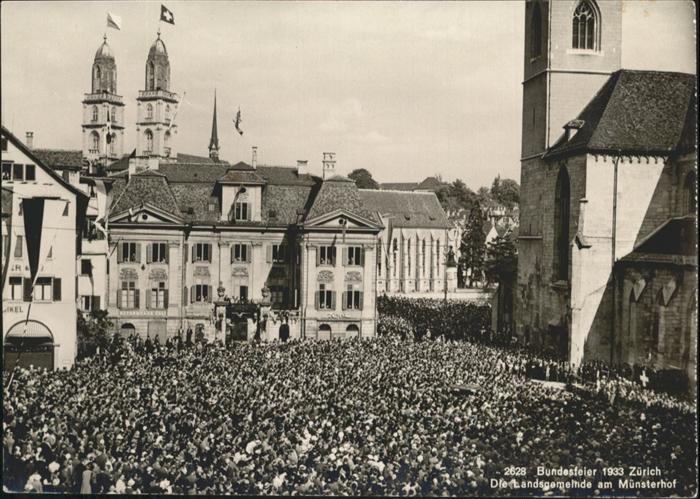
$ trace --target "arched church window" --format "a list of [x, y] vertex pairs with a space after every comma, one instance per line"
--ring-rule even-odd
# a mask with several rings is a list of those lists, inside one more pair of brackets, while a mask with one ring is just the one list
[[148, 104], [146, 110], [146, 119], [153, 119], [153, 106], [150, 104]]
[[170, 143], [171, 135], [170, 131], [166, 131], [164, 135], [164, 155], [166, 156], [170, 156], [170, 150], [171, 152]]
[[95, 64], [94, 68], [94, 72], [93, 92], [97, 92], [100, 90], [101, 84], [100, 86], [101, 71], [99, 66]]
[[90, 135], [90, 152], [93, 153], [98, 153], [99, 151], [99, 142], [100, 138], [98, 132], [94, 131], [92, 131]]
[[155, 66], [153, 62], [152, 61], [148, 63], [147, 70], [147, 90], [155, 90]]
[[572, 48], [584, 50], [598, 50], [598, 42], [597, 44], [599, 22], [597, 9], [593, 3], [589, 0], [582, 0], [578, 5], [573, 13], [572, 26]]
[[697, 211], [697, 195], [696, 184], [697, 180], [695, 171], [690, 171], [687, 175], [684, 184], [684, 206], [685, 214], [695, 214]]
[[165, 112], [165, 119], [168, 120], [170, 119], [171, 111], [170, 105], [166, 105]]
[[150, 130], [146, 130], [144, 135], [145, 137], [145, 152], [151, 153], [153, 150], [153, 134]]
[[116, 115], [117, 111], [115, 106], [112, 106], [111, 111], [111, 121], [115, 124], [117, 120]]
[[112, 134], [110, 137], [109, 146], [109, 152], [112, 157], [115, 153], [116, 134]]
[[540, 55], [542, 50], [542, 17], [539, 3], [535, 3], [533, 8], [531, 30], [531, 57], [536, 57]]
[[555, 202], [555, 215], [554, 226], [555, 230], [554, 245], [554, 275], [557, 280], [568, 280], [569, 266], [569, 229], [570, 207], [570, 179], [566, 168], [562, 167], [559, 172], [556, 185]]
[[98, 120], [99, 113], [98, 108], [95, 104], [93, 107], [92, 105], [92, 122], [97, 122]]

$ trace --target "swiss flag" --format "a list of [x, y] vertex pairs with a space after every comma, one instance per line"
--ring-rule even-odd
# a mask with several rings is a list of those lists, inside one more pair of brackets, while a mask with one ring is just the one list
[[160, 20], [171, 24], [174, 25], [174, 16], [172, 12], [162, 4], [161, 5], [161, 13]]

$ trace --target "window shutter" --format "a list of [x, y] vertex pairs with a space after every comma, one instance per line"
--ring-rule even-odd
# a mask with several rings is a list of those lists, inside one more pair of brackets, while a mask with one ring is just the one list
[[169, 244], [167, 243], [165, 243], [165, 249], [166, 247], [165, 256], [165, 263], [169, 263], [169, 259], [171, 249]]
[[121, 243], [117, 243], [117, 261], [118, 263], [122, 263], [123, 261], [123, 244]]
[[146, 290], [146, 309], [150, 309], [151, 308], [152, 300], [152, 291], [150, 290]]
[[186, 262], [188, 258], [188, 247], [189, 245], [185, 243], [184, 245], [183, 243], [183, 253], [184, 261]]
[[117, 308], [121, 309], [122, 307], [122, 293], [121, 289], [118, 289], [117, 292]]
[[191, 261], [194, 263], [196, 258], [197, 248], [197, 244], [193, 244], [192, 247]]
[[213, 244], [209, 243], [207, 245], [207, 261], [210, 262], [212, 261], [212, 245]]
[[249, 263], [252, 261], [252, 245], [248, 244], [245, 245], [246, 249], [246, 257], [245, 261]]
[[319, 246], [320, 247], [316, 247], [316, 265], [317, 267], [320, 266], [320, 261], [321, 247]]
[[364, 294], [361, 290], [358, 294], [359, 298], [358, 308], [361, 310], [363, 309], [363, 296]]
[[155, 248], [155, 244], [157, 243], [148, 243], [146, 247], [146, 263], [152, 263], [154, 259], [153, 260], [153, 255]]
[[32, 298], [31, 279], [27, 278], [23, 278], [23, 301], [28, 302], [32, 302]]
[[61, 301], [61, 279], [59, 278], [54, 278], [53, 281], [53, 301]]
[[331, 309], [334, 310], [336, 309], [336, 291], [332, 291], [331, 294]]
[[188, 289], [185, 285], [183, 288], [182, 299], [182, 304], [183, 306], [186, 305], [187, 301], [187, 297], [188, 293], [187, 294]]
[[140, 309], [140, 305], [139, 300], [140, 291], [139, 289], [135, 289], [134, 292], [134, 308], [136, 309]]
[[364, 266], [365, 251], [364, 247], [359, 247], [359, 260], [358, 265], [363, 266]]
[[92, 309], [93, 311], [98, 310], [100, 310], [100, 296], [93, 296], [92, 299]]
[[331, 248], [332, 256], [332, 261], [334, 266], [338, 266], [337, 252], [337, 248], [336, 246], [332, 246]]
[[21, 258], [23, 253], [23, 236], [19, 235], [16, 238], [16, 244], [14, 253], [14, 257], [19, 258]]
[[348, 264], [348, 260], [349, 252], [347, 247], [343, 247], [342, 250], [342, 256], [343, 254], [342, 261], [343, 259], [342, 264], [343, 266], [347, 266]]
[[315, 294], [315, 309], [318, 310], [320, 309], [320, 291], [316, 291]]
[[135, 252], [136, 257], [135, 259], [136, 263], [141, 263], [141, 245], [140, 243], [136, 243], [135, 250], [136, 248], [136, 254]]
[[211, 285], [207, 285], [207, 299], [206, 301], [210, 303], [212, 302], [212, 287]]
[[267, 263], [271, 263], [272, 262], [273, 254], [273, 244], [271, 244], [267, 246], [266, 251], [266, 259]]
[[169, 290], [165, 289], [167, 290], [164, 290], [163, 306], [166, 310], [168, 308], [169, 304]]
[[195, 285], [192, 285], [190, 288], [190, 297], [191, 303], [195, 303], [195, 297], [196, 299], [195, 292]]
[[234, 257], [235, 253], [235, 244], [232, 244], [231, 246], [231, 250], [230, 259], [231, 263], [234, 263], [235, 259]]
[[346, 291], [342, 293], [342, 310], [347, 310], [348, 292], [347, 293]]

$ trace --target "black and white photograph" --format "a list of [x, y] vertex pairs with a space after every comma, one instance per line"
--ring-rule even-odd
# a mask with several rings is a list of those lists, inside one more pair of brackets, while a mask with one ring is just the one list
[[696, 497], [698, 492], [697, 368], [697, 7], [694, 0], [232, 1], [7, 1], [0, 3], [0, 29], [3, 430], [2, 489], [4, 494], [374, 497]]

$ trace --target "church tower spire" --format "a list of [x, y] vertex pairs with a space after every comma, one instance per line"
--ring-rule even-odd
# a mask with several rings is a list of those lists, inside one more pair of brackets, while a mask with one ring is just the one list
[[212, 160], [218, 161], [219, 157], [219, 149], [220, 149], [218, 137], [217, 122], [217, 116], [216, 93], [216, 88], [215, 90], [214, 100], [213, 117], [211, 135], [209, 147], [209, 155]]
[[159, 160], [173, 159], [177, 157], [174, 146], [174, 137], [177, 133], [177, 126], [174, 122], [174, 114], [179, 102], [178, 94], [170, 91], [170, 64], [166, 47], [158, 31], [158, 36], [150, 48], [146, 62], [145, 79], [145, 89], [139, 92], [137, 99], [136, 145], [136, 156], [140, 158], [155, 158]]
[[91, 84], [91, 92], [84, 95], [83, 103], [83, 122], [82, 126], [83, 142], [83, 158], [92, 161], [99, 161], [105, 163], [110, 160], [114, 160], [122, 157], [124, 127], [123, 123], [124, 105], [122, 96], [117, 95], [117, 69], [114, 54], [108, 44], [106, 34], [95, 55], [92, 67]]

